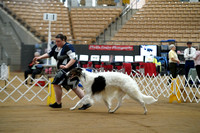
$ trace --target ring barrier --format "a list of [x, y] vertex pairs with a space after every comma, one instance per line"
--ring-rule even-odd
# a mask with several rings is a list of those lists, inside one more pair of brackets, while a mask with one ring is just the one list
[[[133, 76], [133, 74], [129, 75], [135, 79], [139, 86], [139, 87], [144, 94], [153, 96], [158, 99], [161, 95], [162, 96], [166, 98], [169, 98], [169, 102], [178, 101], [176, 102], [180, 103], [180, 101], [185, 102], [194, 102], [199, 103], [200, 101], [200, 85], [198, 84], [200, 81], [198, 77], [197, 76], [194, 80], [191, 75], [187, 80], [185, 76], [181, 76], [179, 75], [174, 79], [173, 80], [172, 76], [168, 76], [164, 75], [165, 76], [157, 75], [159, 76], [152, 75], [154, 76], [150, 76], [147, 74], [146, 76], [142, 75]], [[169, 80], [172, 79], [172, 83], [169, 83]], [[191, 81], [194, 84], [190, 84]], [[170, 98], [173, 96], [174, 96], [172, 99]]]
[[[164, 76], [159, 75], [155, 76], [155, 75], [152, 76], [140, 74], [133, 72], [129, 75], [135, 79], [138, 84], [138, 85], [142, 92], [143, 93], [147, 95], [150, 95], [158, 99], [159, 99], [159, 97], [169, 98], [169, 102], [177, 101], [178, 102], [182, 101], [183, 102], [192, 102], [199, 103], [200, 101], [199, 96], [200, 98], [200, 85], [195, 83], [199, 83], [200, 81], [198, 77], [197, 76], [194, 80], [194, 77], [189, 76], [188, 80], [183, 76], [178, 75], [177, 78], [172, 80], [172, 83], [169, 83], [169, 80], [173, 77], [164, 75]], [[31, 101], [37, 98], [41, 101], [47, 100], [47, 104], [49, 104], [49, 97], [52, 101], [52, 95], [54, 90], [52, 85], [50, 79], [48, 79], [44, 76], [42, 76], [38, 79], [33, 79], [29, 76], [26, 80], [22, 80], [17, 76], [13, 77], [15, 78], [9, 79], [3, 79], [7, 82], [5, 83], [7, 84], [3, 85], [0, 80], [0, 102], [4, 102], [10, 100], [11, 98], [14, 102], [18, 102], [21, 99], [25, 98], [27, 101]], [[64, 88], [62, 98], [67, 97], [71, 100], [73, 100], [77, 98], [78, 97], [71, 94], [73, 90], [66, 91]], [[27, 80], [31, 80], [31, 79], [34, 81], [32, 85], [29, 85], [25, 84]], [[38, 81], [41, 81], [46, 82], [42, 84]], [[190, 84], [191, 81], [194, 84]], [[99, 72], [97, 71], [92, 71], [95, 72]]]

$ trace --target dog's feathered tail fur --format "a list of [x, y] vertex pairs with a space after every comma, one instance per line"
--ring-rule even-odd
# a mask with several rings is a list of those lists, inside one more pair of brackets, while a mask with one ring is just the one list
[[[157, 101], [158, 100], [151, 96], [148, 96], [142, 93], [139, 88], [135, 80], [130, 78], [129, 77], [126, 81], [130, 80], [128, 81], [130, 82], [127, 82], [126, 86], [130, 86], [128, 87], [120, 88], [125, 92], [126, 92], [127, 95], [132, 98], [138, 101], [139, 100], [140, 102], [144, 102], [146, 104], [151, 104]], [[125, 75], [125, 77], [128, 77], [128, 75]], [[127, 89], [127, 88], [131, 88], [132, 89]]]
[[153, 103], [157, 101], [157, 100], [153, 98], [155, 97], [149, 96], [145, 96], [147, 95], [142, 94], [143, 99], [145, 103], [145, 104], [149, 104]]

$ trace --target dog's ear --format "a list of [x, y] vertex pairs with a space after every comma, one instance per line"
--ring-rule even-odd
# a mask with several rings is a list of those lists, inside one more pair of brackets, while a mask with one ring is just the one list
[[80, 77], [81, 74], [83, 69], [81, 68], [76, 68], [77, 72]]
[[76, 68], [78, 72], [82, 72], [82, 68], [78, 67], [79, 68]]
[[68, 74], [69, 77], [80, 76], [82, 72], [82, 68], [73, 68]]

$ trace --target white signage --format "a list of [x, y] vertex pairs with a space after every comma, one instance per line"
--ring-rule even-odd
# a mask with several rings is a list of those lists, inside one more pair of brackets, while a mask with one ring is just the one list
[[43, 20], [56, 21], [57, 19], [57, 14], [45, 13], [44, 12], [43, 19]]

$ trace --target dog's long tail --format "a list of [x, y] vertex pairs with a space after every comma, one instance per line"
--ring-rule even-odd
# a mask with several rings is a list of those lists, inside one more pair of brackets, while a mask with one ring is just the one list
[[153, 98], [155, 97], [145, 95], [141, 93], [142, 94], [142, 98], [145, 103], [145, 104], [149, 104], [153, 103], [157, 101], [157, 99]]

